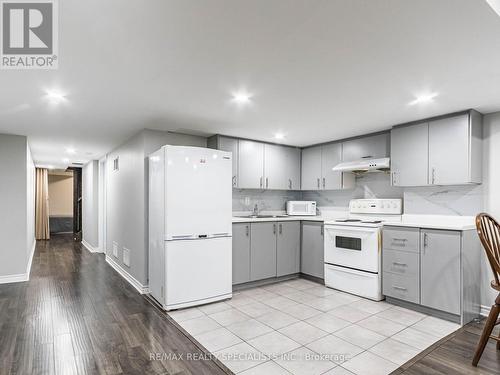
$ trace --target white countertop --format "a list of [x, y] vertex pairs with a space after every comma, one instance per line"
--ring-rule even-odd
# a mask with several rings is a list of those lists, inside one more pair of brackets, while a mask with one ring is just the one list
[[257, 218], [241, 217], [233, 216], [232, 221], [234, 223], [260, 222], [266, 222], [289, 221], [314, 221], [323, 222], [325, 219], [321, 216], [288, 216], [261, 218]]
[[384, 226], [418, 227], [421, 228], [435, 229], [452, 230], [462, 231], [469, 230], [475, 230], [475, 216], [462, 216], [440, 215], [417, 215], [403, 214], [401, 221], [395, 222], [384, 222]]
[[[421, 228], [464, 231], [465, 230], [475, 230], [475, 216], [469, 216], [433, 215], [417, 215], [403, 214], [400, 221], [388, 221], [384, 222], [384, 226], [416, 227]], [[285, 221], [315, 221], [319, 222], [332, 221], [339, 218], [347, 216], [345, 212], [339, 211], [329, 211], [316, 216], [283, 216], [263, 218], [259, 218], [239, 217], [250, 213], [233, 213], [238, 216], [233, 216], [232, 223], [270, 222]], [[284, 215], [284, 212], [271, 212], [269, 213], [261, 213], [268, 215]]]

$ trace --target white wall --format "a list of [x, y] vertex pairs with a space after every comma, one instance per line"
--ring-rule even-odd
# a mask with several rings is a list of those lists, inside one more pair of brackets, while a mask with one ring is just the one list
[[29, 271], [34, 241], [34, 167], [26, 136], [0, 135], [0, 236], [2, 240], [0, 244], [0, 283], [26, 280], [29, 275], [25, 274]]
[[99, 226], [98, 213], [98, 199], [99, 195], [98, 191], [99, 169], [99, 162], [95, 160], [85, 164], [82, 170], [82, 223], [83, 241], [93, 247], [94, 249], [99, 250], [99, 243], [98, 230]]
[[[484, 126], [483, 134], [484, 138], [483, 151], [483, 182], [484, 204], [484, 211], [490, 214], [500, 221], [500, 112], [485, 115], [483, 122]], [[498, 292], [496, 292], [490, 287], [490, 283], [493, 278], [492, 272], [483, 250], [482, 257], [482, 280], [481, 301], [482, 305], [491, 306]]]
[[[199, 146], [206, 147], [206, 139], [201, 137], [151, 130], [143, 130], [107, 155], [106, 170], [106, 226], [107, 230], [106, 237], [106, 254], [110, 257], [142, 285], [146, 286], [148, 282], [148, 210], [148, 164], [147, 155], [166, 144]], [[130, 249], [130, 268], [123, 264], [123, 248]], [[119, 160], [119, 171], [113, 171], [113, 161], [117, 156]], [[118, 243], [118, 256], [114, 257], [112, 253], [113, 242]]]

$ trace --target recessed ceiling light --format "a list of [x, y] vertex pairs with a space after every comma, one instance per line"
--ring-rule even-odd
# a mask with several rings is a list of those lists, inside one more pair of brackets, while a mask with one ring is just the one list
[[57, 90], [47, 90], [46, 93], [46, 97], [50, 103], [54, 104], [58, 104], [62, 102], [66, 101], [66, 95], [61, 92]]
[[276, 133], [274, 136], [275, 139], [280, 140], [284, 139], [285, 137], [286, 136], [282, 133]]
[[234, 103], [242, 105], [242, 104], [246, 104], [250, 103], [252, 96], [253, 95], [245, 91], [237, 91], [239, 92], [234, 92], [232, 95], [232, 100]]
[[77, 151], [73, 148], [69, 147], [66, 148], [66, 153], [71, 154], [75, 154], [76, 152]]
[[430, 94], [425, 94], [417, 96], [414, 101], [409, 102], [409, 105], [413, 105], [427, 103], [432, 101], [438, 94], [439, 93], [428, 93]]

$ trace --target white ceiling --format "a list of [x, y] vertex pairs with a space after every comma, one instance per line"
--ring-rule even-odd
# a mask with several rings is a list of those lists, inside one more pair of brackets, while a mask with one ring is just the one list
[[[286, 134], [283, 143], [302, 146], [386, 129], [395, 124], [474, 107], [484, 113], [500, 110], [500, 18], [484, 1], [474, 0], [209, 0], [105, 0], [60, 0], [60, 48], [59, 71], [0, 71], [0, 133], [28, 135], [36, 163], [60, 166], [63, 157], [84, 161], [101, 156], [140, 129], [149, 128], [204, 134], [218, 133], [270, 141], [277, 131]], [[245, 88], [254, 95], [251, 106], [240, 108], [230, 102], [231, 92]], [[43, 97], [46, 89], [57, 89], [67, 93], [67, 102], [52, 107]], [[427, 92], [439, 92], [433, 103], [413, 106], [407, 105], [415, 96]], [[73, 156], [65, 156], [65, 147], [74, 147], [78, 152]]]

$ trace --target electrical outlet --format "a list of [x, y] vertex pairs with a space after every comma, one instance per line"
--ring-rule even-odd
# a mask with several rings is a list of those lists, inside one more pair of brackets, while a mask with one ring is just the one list
[[128, 267], [130, 267], [130, 250], [124, 247], [123, 248], [123, 264], [127, 266]]
[[114, 257], [117, 258], [118, 258], [118, 243], [114, 241], [113, 242], [113, 247], [112, 252]]

